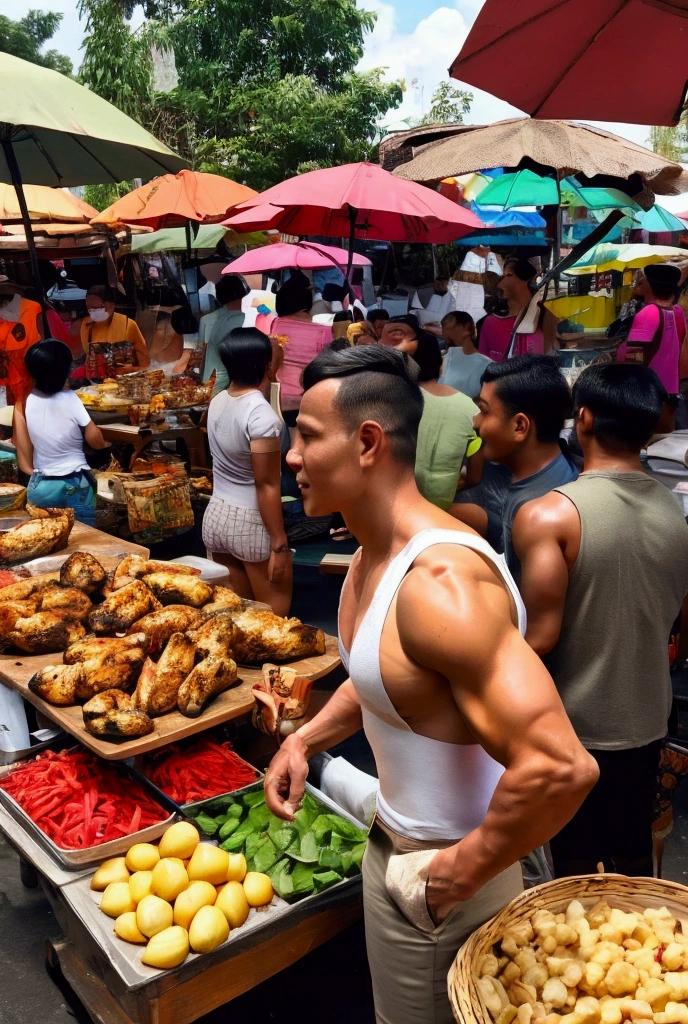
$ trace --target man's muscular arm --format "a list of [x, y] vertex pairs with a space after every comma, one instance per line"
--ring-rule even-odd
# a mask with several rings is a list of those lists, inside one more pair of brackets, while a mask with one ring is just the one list
[[279, 751], [272, 760], [265, 778], [264, 786], [267, 805], [274, 814], [288, 820], [292, 820], [302, 798], [308, 773], [308, 758], [337, 744], [362, 729], [361, 708], [351, 680], [346, 680], [335, 692], [323, 709], [309, 722], [296, 732], [286, 738]]
[[542, 657], [554, 648], [560, 636], [570, 572], [564, 552], [575, 544], [577, 555], [576, 530], [580, 538], [580, 524], [576, 507], [562, 494], [551, 493], [542, 498], [525, 504], [518, 511], [513, 522], [512, 543], [521, 565], [521, 593], [527, 612], [527, 626], [526, 639], [535, 652]]
[[454, 846], [440, 852], [429, 867], [428, 904], [438, 924], [457, 903], [471, 897], [494, 876], [549, 839], [569, 821], [598, 778], [598, 767], [577, 739], [549, 674], [512, 623], [510, 603], [505, 587], [490, 574], [477, 554], [448, 549], [441, 564], [415, 567], [401, 586], [397, 603], [397, 625], [405, 654], [447, 679], [459, 709], [481, 746], [505, 768], [482, 824]]

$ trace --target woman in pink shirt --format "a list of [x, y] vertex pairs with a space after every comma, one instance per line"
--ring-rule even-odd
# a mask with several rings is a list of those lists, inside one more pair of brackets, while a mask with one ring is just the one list
[[620, 346], [617, 357], [619, 362], [640, 362], [652, 368], [658, 375], [669, 395], [677, 395], [679, 391], [679, 361], [686, 334], [686, 321], [683, 309], [674, 304], [680, 281], [681, 273], [679, 268], [670, 264], [655, 264], [646, 267], [638, 289], [646, 303], [634, 319], [626, 342]]

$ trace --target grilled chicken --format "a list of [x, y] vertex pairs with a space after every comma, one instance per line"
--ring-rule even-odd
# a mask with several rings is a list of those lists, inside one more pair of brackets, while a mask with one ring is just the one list
[[44, 654], [62, 651], [68, 646], [83, 637], [87, 631], [80, 623], [59, 612], [42, 611], [16, 620], [12, 629], [4, 635], [3, 640], [9, 645], [29, 654]]
[[144, 576], [143, 580], [150, 588], [163, 605], [180, 604], [188, 605], [199, 608], [209, 602], [213, 595], [213, 588], [194, 576], [178, 574], [166, 571], [150, 573]]
[[39, 611], [49, 611], [62, 612], [70, 618], [80, 621], [86, 618], [93, 608], [92, 602], [83, 591], [74, 587], [64, 587], [56, 585], [39, 592], [40, 601], [39, 606]]
[[195, 644], [199, 659], [210, 658], [226, 658], [231, 657], [234, 645], [238, 632], [229, 613], [220, 613], [205, 621], [198, 629], [190, 631], [188, 635]]
[[230, 614], [239, 631], [233, 642], [233, 655], [239, 663], [250, 664], [258, 664], [267, 661], [285, 661], [324, 654], [326, 650], [325, 634], [322, 630], [303, 624], [298, 618], [283, 618], [268, 610], [249, 608]]
[[0, 559], [8, 563], [17, 563], [30, 560], [50, 553], [65, 545], [69, 535], [69, 524], [66, 518], [27, 520], [0, 535]]
[[138, 633], [144, 633], [147, 639], [149, 653], [154, 656], [164, 649], [171, 636], [175, 633], [182, 633], [198, 624], [202, 621], [201, 614], [197, 609], [184, 605], [169, 605], [138, 620], [130, 627], [129, 634]]
[[231, 610], [231, 611], [243, 609], [244, 604], [243, 599], [229, 588], [216, 586], [215, 585], [210, 603], [203, 606], [203, 615], [212, 615], [218, 612]]
[[200, 570], [183, 564], [152, 561], [141, 556], [132, 554], [125, 557], [119, 564], [114, 573], [113, 580], [113, 590], [135, 579], [141, 579], [146, 575], [159, 572], [173, 573], [177, 575], [184, 575], [195, 577], [200, 575]]
[[170, 639], [157, 665], [147, 659], [137, 685], [135, 696], [135, 705], [152, 716], [163, 714], [172, 710], [177, 706], [178, 690], [193, 668], [195, 659], [196, 649], [192, 640], [184, 634], [176, 633]]
[[73, 644], [64, 652], [63, 659], [64, 664], [74, 664], [88, 661], [107, 651], [140, 648], [147, 651], [147, 639], [144, 633], [140, 632], [119, 638], [99, 638], [89, 634], [84, 639]]
[[120, 737], [130, 739], [147, 735], [154, 730], [154, 723], [145, 713], [134, 707], [130, 696], [118, 689], [109, 689], [95, 696], [83, 706], [84, 728], [94, 736], [112, 738]]
[[204, 705], [216, 695], [231, 687], [237, 680], [238, 676], [236, 663], [231, 658], [206, 658], [198, 664], [180, 686], [177, 701], [179, 710], [184, 714], [190, 717], [196, 717], [201, 714]]
[[35, 599], [37, 608], [38, 598], [38, 592], [48, 587], [53, 586], [56, 581], [56, 576], [52, 575], [31, 577], [30, 579], [22, 580], [3, 588], [1, 593], [2, 603], [17, 601], [25, 601], [31, 598]]
[[111, 635], [117, 633], [125, 633], [136, 621], [149, 613], [158, 609], [160, 605], [149, 588], [142, 581], [137, 580], [112, 593], [102, 604], [95, 608], [89, 617], [89, 626], [98, 635]]
[[[98, 693], [114, 688], [124, 691], [133, 690], [146, 658], [144, 647], [133, 645], [131, 637], [109, 641], [100, 647], [98, 640], [92, 640], [72, 645], [69, 651], [70, 663], [57, 666], [50, 666], [36, 673], [29, 682], [30, 689], [49, 703], [64, 706], [76, 703], [80, 700], [88, 700]], [[140, 634], [139, 640], [146, 639]]]
[[65, 587], [77, 588], [87, 594], [94, 594], [102, 589], [107, 577], [107, 573], [101, 564], [94, 556], [87, 552], [74, 552], [61, 567], [59, 578], [61, 584]]

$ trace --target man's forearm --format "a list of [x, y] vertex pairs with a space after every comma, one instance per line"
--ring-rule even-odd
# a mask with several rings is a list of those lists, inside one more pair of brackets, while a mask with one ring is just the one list
[[352, 682], [349, 678], [338, 688], [325, 706], [311, 721], [306, 723], [296, 734], [307, 747], [307, 757], [309, 758], [336, 745], [354, 734], [362, 728], [361, 708]]
[[465, 892], [458, 899], [468, 899], [491, 879], [534, 849], [548, 841], [571, 819], [596, 781], [598, 774], [594, 760], [581, 747], [581, 753], [573, 758], [568, 764], [548, 767], [544, 763], [538, 771], [531, 762], [524, 766], [507, 769], [500, 780], [482, 824], [445, 853], [452, 859], [452, 873], [457, 890]]

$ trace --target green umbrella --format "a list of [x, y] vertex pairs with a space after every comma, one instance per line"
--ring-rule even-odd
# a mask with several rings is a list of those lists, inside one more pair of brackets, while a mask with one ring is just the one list
[[39, 268], [22, 183], [55, 186], [65, 186], [117, 182], [135, 177], [149, 178], [167, 172], [174, 173], [187, 166], [186, 162], [121, 111], [75, 81], [57, 72], [3, 53], [0, 65], [0, 181], [13, 184], [16, 189], [26, 233], [36, 287], [39, 288]]
[[478, 195], [477, 206], [496, 206], [506, 209], [522, 206], [538, 206], [559, 205], [560, 199], [559, 186], [555, 179], [541, 176], [528, 169], [498, 176]]
[[636, 219], [641, 229], [651, 233], [673, 233], [684, 232], [686, 229], [686, 225], [667, 210], [655, 204], [649, 211], [640, 214]]
[[568, 177], [561, 182], [562, 203], [570, 207], [583, 207], [593, 210], [626, 209], [635, 212], [641, 211], [641, 207], [627, 195], [619, 190], [612, 188], [586, 187], [581, 185], [572, 177]]
[[[130, 252], [141, 255], [166, 251], [187, 250], [186, 229], [182, 227], [160, 229], [154, 232], [131, 236]], [[193, 240], [193, 248], [197, 250], [214, 249], [221, 240], [225, 239], [229, 245], [239, 244], [260, 246], [265, 244], [266, 237], [263, 231], [240, 235], [221, 225], [212, 225], [199, 225]]]

